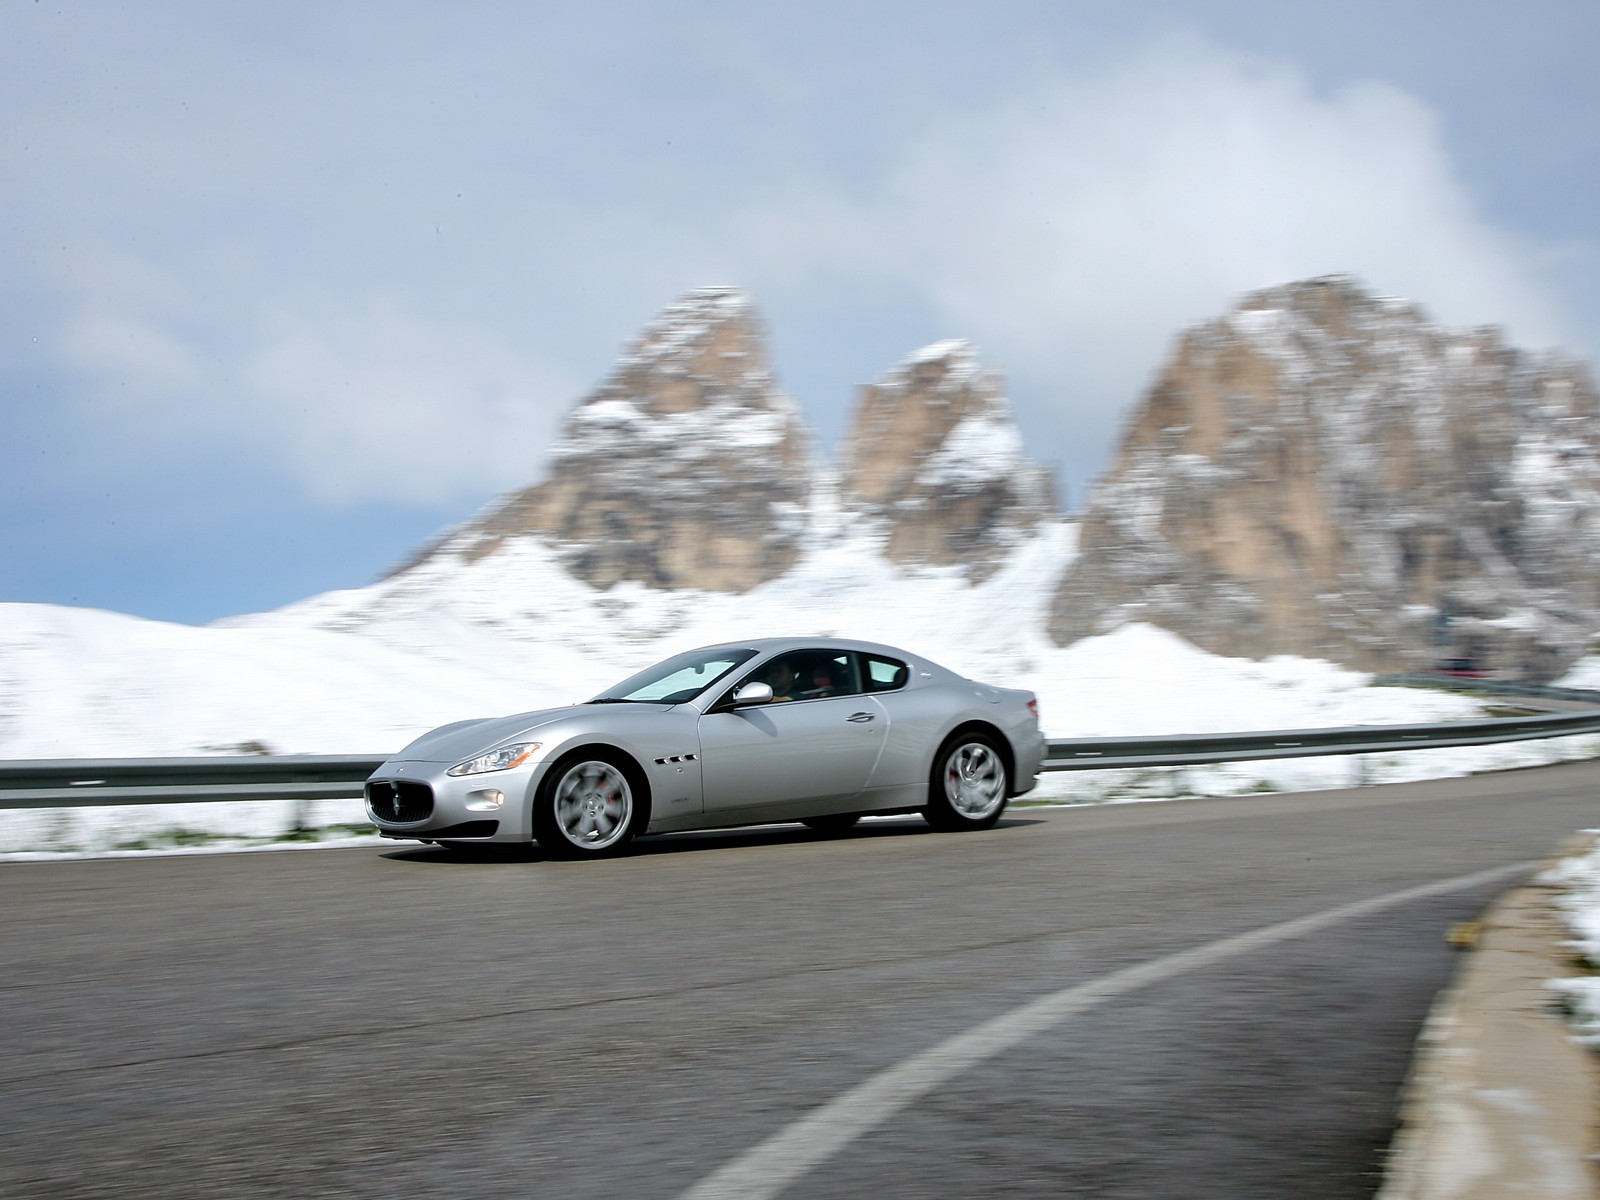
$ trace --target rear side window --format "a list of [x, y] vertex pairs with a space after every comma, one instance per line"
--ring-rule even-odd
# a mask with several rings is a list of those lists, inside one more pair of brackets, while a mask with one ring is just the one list
[[880, 692], [903, 688], [909, 676], [909, 667], [902, 661], [875, 655], [863, 655], [864, 677], [867, 692]]

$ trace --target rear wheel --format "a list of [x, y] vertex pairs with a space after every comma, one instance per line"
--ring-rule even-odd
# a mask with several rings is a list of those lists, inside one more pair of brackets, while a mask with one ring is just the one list
[[627, 766], [618, 758], [599, 752], [579, 753], [556, 764], [542, 782], [533, 810], [533, 832], [541, 847], [552, 856], [569, 858], [600, 857], [621, 851], [632, 837], [642, 809], [640, 790]]
[[929, 798], [923, 814], [930, 825], [940, 830], [976, 830], [990, 827], [998, 820], [1006, 805], [1009, 793], [1008, 778], [1005, 762], [990, 735], [978, 731], [955, 735], [943, 745], [935, 758], [929, 786]]

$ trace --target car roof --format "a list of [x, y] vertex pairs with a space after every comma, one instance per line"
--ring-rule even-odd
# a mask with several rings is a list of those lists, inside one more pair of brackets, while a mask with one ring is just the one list
[[912, 655], [907, 651], [879, 643], [829, 636], [815, 637], [797, 636], [746, 639], [714, 644], [697, 648], [703, 650], [742, 648], [754, 649], [762, 653], [792, 649], [824, 649], [863, 650], [871, 652], [882, 652], [904, 657]]
[[926, 667], [938, 666], [924, 657], [890, 645], [863, 640], [828, 636], [822, 637], [792, 636], [759, 638], [715, 644], [697, 648], [701, 651], [712, 651], [724, 649], [752, 649], [762, 656], [792, 650], [850, 650], [905, 660], [913, 660]]

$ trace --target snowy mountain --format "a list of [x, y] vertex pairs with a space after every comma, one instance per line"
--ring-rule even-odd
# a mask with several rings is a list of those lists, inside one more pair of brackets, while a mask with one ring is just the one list
[[745, 592], [794, 568], [802, 541], [830, 523], [835, 506], [882, 526], [887, 557], [903, 565], [955, 566], [981, 574], [993, 570], [1021, 535], [1056, 517], [1048, 474], [1029, 460], [999, 373], [983, 369], [977, 350], [961, 340], [937, 343], [912, 355], [862, 391], [838, 475], [815, 456], [812, 436], [793, 402], [779, 390], [772, 371], [764, 324], [748, 296], [730, 287], [691, 291], [662, 312], [630, 345], [608, 379], [568, 414], [544, 480], [512, 495], [424, 552], [406, 570], [438, 559], [468, 564], [529, 539], [556, 547], [569, 573], [601, 588], [628, 582], [655, 588]]
[[422, 557], [475, 561], [528, 537], [560, 545], [562, 563], [571, 574], [598, 587], [629, 581], [656, 587], [743, 591], [792, 568], [816, 469], [808, 431], [792, 401], [778, 390], [770, 364], [764, 327], [748, 298], [734, 288], [709, 288], [690, 293], [666, 309], [629, 347], [607, 381], [569, 412], [543, 481], [511, 496]]
[[1416, 670], [1451, 657], [1506, 676], [1541, 681], [1561, 674], [1585, 650], [1600, 620], [1600, 399], [1580, 364], [1510, 348], [1494, 329], [1454, 330], [1434, 325], [1411, 303], [1374, 297], [1343, 276], [1285, 285], [1248, 296], [1229, 315], [1186, 332], [1132, 421], [1117, 461], [1097, 485], [1083, 519], [1082, 552], [1065, 575], [1049, 619], [1051, 635], [1064, 644], [1139, 620], [1153, 622], [1219, 654], [1289, 654], [1330, 659], [1364, 670]]
[[[1323, 660], [1358, 660], [1346, 613], [1362, 614], [1362, 637], [1430, 628], [1422, 587], [1398, 588], [1397, 579], [1444, 584], [1461, 628], [1592, 630], [1592, 575], [1584, 574], [1594, 490], [1593, 393], [1578, 372], [1508, 352], [1488, 334], [1441, 334], [1408, 307], [1367, 298], [1345, 282], [1318, 282], [1259, 294], [1224, 321], [1192, 333], [1133, 425], [1122, 457], [1081, 526], [1055, 516], [1047, 476], [1028, 459], [1000, 379], [965, 342], [943, 342], [912, 354], [863, 391], [839, 469], [820, 462], [795, 406], [776, 388], [754, 306], [733, 289], [703, 289], [674, 304], [633, 342], [616, 370], [571, 412], [546, 479], [487, 508], [378, 583], [198, 629], [53, 606], [0, 604], [0, 758], [111, 757], [253, 752], [385, 754], [443, 722], [582, 700], [666, 653], [728, 639], [807, 632], [901, 643], [972, 677], [1035, 690], [1050, 737], [1196, 733], [1448, 719], [1480, 711], [1463, 697], [1371, 688], [1368, 676]], [[1211, 791], [1349, 783], [1349, 766], [1321, 759], [1190, 769], [1186, 787]], [[69, 817], [0, 813], [0, 851], [24, 825], [34, 838], [108, 843], [166, 815], [84, 809]], [[1419, 753], [1362, 768], [1367, 778], [1391, 778], [1542, 759], [1543, 746]], [[1092, 799], [1140, 786], [1125, 772], [1051, 776], [1040, 794]], [[243, 822], [238, 810], [219, 809], [214, 822]]]
[[1057, 518], [1050, 474], [1029, 459], [1000, 375], [983, 369], [977, 349], [964, 341], [946, 341], [921, 349], [896, 366], [877, 383], [863, 388], [845, 447], [841, 482], [846, 504], [855, 511], [881, 519], [889, 532], [884, 554], [897, 563], [961, 566], [980, 575], [996, 568], [1020, 538]]
[[[108, 614], [27, 606], [0, 607], [0, 757], [193, 754], [259, 747], [275, 752], [385, 752], [443, 721], [581, 699], [669, 651], [730, 638], [807, 630], [910, 642], [978, 675], [1002, 680], [1033, 672], [1043, 650], [1043, 607], [1075, 534], [1052, 513], [1043, 472], [1028, 462], [999, 378], [965, 342], [942, 343], [913, 355], [866, 390], [845, 480], [814, 456], [811, 433], [773, 378], [764, 325], [748, 297], [731, 287], [695, 290], [668, 307], [629, 344], [614, 371], [570, 412], [544, 478], [443, 535], [392, 576], [367, 588], [315, 597], [282, 610], [189, 630]], [[991, 618], [1002, 607], [1016, 614], [1017, 627], [1002, 633]]]

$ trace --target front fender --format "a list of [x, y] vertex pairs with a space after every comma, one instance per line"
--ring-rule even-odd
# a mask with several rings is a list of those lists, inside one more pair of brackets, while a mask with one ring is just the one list
[[536, 768], [527, 782], [523, 818], [531, 833], [531, 808], [551, 768], [572, 754], [591, 750], [625, 757], [636, 765], [646, 784], [651, 826], [664, 815], [696, 814], [704, 810], [697, 730], [698, 712], [684, 705], [672, 709], [617, 714], [614, 708], [598, 720], [564, 719], [539, 730], [543, 743]]

